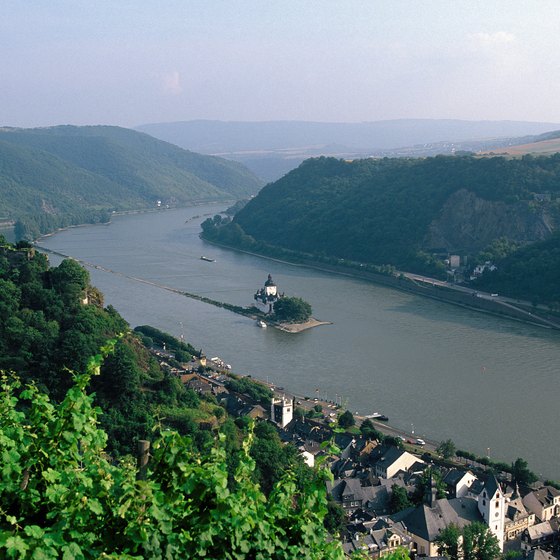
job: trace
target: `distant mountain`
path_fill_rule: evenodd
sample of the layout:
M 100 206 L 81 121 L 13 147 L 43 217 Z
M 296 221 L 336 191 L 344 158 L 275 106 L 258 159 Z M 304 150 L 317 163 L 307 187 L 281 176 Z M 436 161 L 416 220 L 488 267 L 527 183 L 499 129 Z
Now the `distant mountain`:
M 473 262 L 499 240 L 518 248 L 549 239 L 560 227 L 560 154 L 549 157 L 526 157 L 518 159 L 438 156 L 424 159 L 371 159 L 348 162 L 331 158 L 309 159 L 277 182 L 267 185 L 226 226 L 206 221 L 204 235 L 208 238 L 253 251 L 277 255 L 279 249 L 337 264 L 341 260 L 374 265 L 391 265 L 404 270 L 434 274 L 446 273 L 439 255 L 458 254 Z
M 287 121 L 253 122 L 194 121 L 146 124 L 137 129 L 182 147 L 203 153 L 220 155 L 243 163 L 263 179 L 269 181 L 276 180 L 308 158 L 322 155 L 350 159 L 356 159 L 370 156 L 385 157 L 410 156 L 414 157 L 450 153 L 456 150 L 481 150 L 494 146 L 497 138 L 510 138 L 541 133 L 560 128 L 560 124 L 535 122 L 507 121 L 478 121 L 410 119 L 357 123 L 330 123 Z
M 108 212 L 153 207 L 160 201 L 165 205 L 180 205 L 199 200 L 215 200 L 238 199 L 255 194 L 263 183 L 240 163 L 187 151 L 139 132 L 118 127 L 100 126 L 59 126 L 50 128 L 30 129 L 0 128 L 0 217 L 19 220 L 28 237 L 74 223 L 93 222 L 107 219 Z

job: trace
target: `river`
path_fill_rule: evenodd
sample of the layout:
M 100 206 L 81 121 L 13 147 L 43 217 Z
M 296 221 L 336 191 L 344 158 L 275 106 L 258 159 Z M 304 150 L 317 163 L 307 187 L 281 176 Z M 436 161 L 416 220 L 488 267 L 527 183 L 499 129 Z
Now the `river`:
M 210 357 L 219 356 L 237 372 L 270 381 L 297 393 L 345 403 L 351 411 L 366 414 L 378 411 L 389 416 L 391 424 L 421 437 L 440 440 L 451 438 L 459 448 L 507 462 L 523 456 L 532 470 L 546 477 L 560 479 L 560 432 L 557 425 L 560 390 L 560 333 L 464 309 L 358 280 L 223 249 L 199 240 L 200 222 L 223 208 L 212 205 L 114 217 L 112 224 L 72 228 L 41 240 L 42 246 L 117 272 L 233 304 L 250 306 L 255 289 L 263 286 L 269 272 L 282 293 L 301 297 L 312 304 L 314 317 L 334 323 L 296 334 L 258 328 L 252 320 L 162 289 L 90 267 L 91 282 L 104 292 L 106 304 L 113 304 L 131 325 L 149 324 L 186 339 Z M 215 260 L 211 263 L 200 259 L 201 254 Z

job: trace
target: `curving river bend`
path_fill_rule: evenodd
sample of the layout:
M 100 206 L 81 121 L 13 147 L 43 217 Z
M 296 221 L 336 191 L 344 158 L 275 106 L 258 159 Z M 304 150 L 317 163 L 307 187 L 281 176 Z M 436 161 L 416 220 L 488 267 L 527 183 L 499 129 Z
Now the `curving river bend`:
M 560 433 L 558 429 L 560 386 L 560 333 L 486 315 L 396 291 L 358 280 L 222 249 L 199 240 L 200 222 L 223 208 L 211 205 L 116 217 L 111 224 L 73 228 L 43 239 L 40 245 L 108 269 L 214 299 L 240 305 L 251 305 L 253 294 L 271 273 L 280 290 L 311 302 L 315 318 L 334 322 L 296 335 L 270 329 L 259 329 L 252 320 L 131 279 L 90 267 L 91 282 L 104 292 L 107 304 L 113 304 L 132 326 L 146 323 L 186 339 L 211 357 L 219 354 L 235 371 L 266 379 L 301 394 L 346 402 L 350 410 L 365 414 L 379 411 L 389 415 L 391 425 L 437 440 L 451 438 L 460 448 L 508 462 L 523 456 L 532 470 L 546 477 L 560 479 Z M 217 261 L 212 263 L 200 259 L 201 254 Z

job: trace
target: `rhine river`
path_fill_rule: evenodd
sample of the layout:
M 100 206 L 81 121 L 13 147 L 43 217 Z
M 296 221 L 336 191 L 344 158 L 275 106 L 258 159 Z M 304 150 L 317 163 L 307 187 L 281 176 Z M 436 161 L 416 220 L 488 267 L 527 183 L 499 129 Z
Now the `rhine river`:
M 220 356 L 234 371 L 270 381 L 296 393 L 345 403 L 351 411 L 366 415 L 378 411 L 389 416 L 391 425 L 437 441 L 451 438 L 459 448 L 507 462 L 523 456 L 532 470 L 546 477 L 560 479 L 560 432 L 558 428 L 560 388 L 560 333 L 494 317 L 357 280 L 219 248 L 199 240 L 200 222 L 221 209 L 216 205 L 115 217 L 111 224 L 73 228 L 43 239 L 41 245 L 113 271 L 244 307 L 253 303 L 253 295 L 270 273 L 282 293 L 302 297 L 312 305 L 314 318 L 334 323 L 296 334 L 258 328 L 254 321 L 180 295 L 121 276 L 89 267 L 92 283 L 104 292 L 106 305 L 113 304 L 131 325 L 149 324 L 179 337 L 181 333 L 197 348 L 202 348 L 208 357 Z M 199 259 L 203 255 L 216 260 L 210 263 Z

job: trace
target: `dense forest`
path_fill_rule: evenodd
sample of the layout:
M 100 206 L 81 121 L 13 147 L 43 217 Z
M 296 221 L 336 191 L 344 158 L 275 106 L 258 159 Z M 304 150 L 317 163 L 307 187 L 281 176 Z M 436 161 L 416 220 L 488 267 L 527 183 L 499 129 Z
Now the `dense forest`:
M 492 292 L 497 292 L 522 299 L 526 299 L 535 304 L 547 304 L 552 311 L 560 312 L 560 232 L 555 232 L 550 239 L 519 248 L 495 261 L 498 265 L 497 270 L 483 274 L 475 284 L 481 289 Z
M 31 239 L 42 233 L 73 224 L 107 221 L 111 212 L 156 207 L 158 200 L 164 206 L 186 204 L 201 200 L 221 200 L 242 198 L 257 192 L 261 185 L 260 180 L 239 163 L 187 151 L 139 132 L 117 127 L 101 126 L 59 126 L 39 129 L 0 129 L 0 217 L 17 221 L 17 237 Z
M 497 239 L 505 239 L 519 249 L 548 240 L 560 220 L 560 154 L 548 157 L 509 159 L 499 157 L 481 158 L 463 156 L 420 159 L 372 159 L 349 162 L 330 158 L 308 160 L 276 183 L 268 185 L 229 221 L 225 220 L 208 220 L 203 226 L 203 236 L 210 240 L 262 253 L 320 259 L 340 264 L 350 261 L 359 266 L 382 265 L 445 277 L 444 255 L 456 253 L 468 259 L 473 267 Z M 525 253 L 509 254 L 511 261 L 525 258 Z

